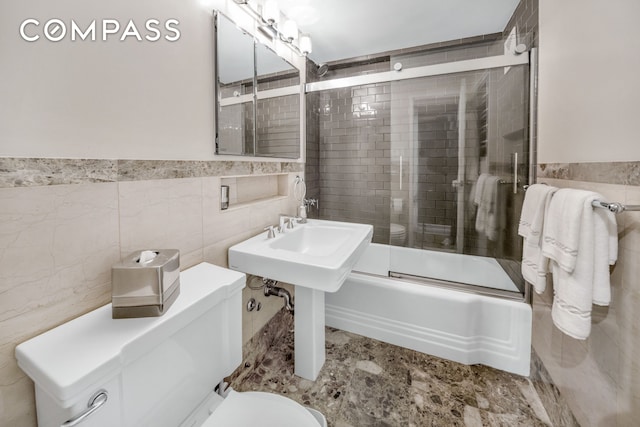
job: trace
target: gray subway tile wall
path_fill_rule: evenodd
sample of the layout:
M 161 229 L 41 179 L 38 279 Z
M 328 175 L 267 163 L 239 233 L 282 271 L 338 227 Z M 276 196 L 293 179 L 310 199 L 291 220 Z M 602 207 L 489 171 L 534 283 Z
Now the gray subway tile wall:
M 319 124 L 320 218 L 340 221 L 369 223 L 374 226 L 374 243 L 388 243 L 389 234 L 390 174 L 390 103 L 388 99 L 390 84 L 385 84 L 374 84 L 324 91 L 319 94 Z M 380 69 L 381 63 L 357 66 L 359 73 Z M 335 71 L 334 74 L 345 73 L 344 69 Z M 388 62 L 383 66 L 388 69 Z

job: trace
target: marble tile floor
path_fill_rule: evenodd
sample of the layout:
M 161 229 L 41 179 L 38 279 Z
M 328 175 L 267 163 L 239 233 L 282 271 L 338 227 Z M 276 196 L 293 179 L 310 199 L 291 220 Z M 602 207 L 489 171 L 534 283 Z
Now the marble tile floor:
M 236 391 L 263 391 L 279 393 L 307 406 L 320 410 L 326 417 L 330 427 L 409 426 L 548 426 L 552 425 L 532 384 L 527 378 L 479 365 L 469 366 L 449 361 L 332 328 L 326 328 L 326 362 L 315 382 L 303 379 L 294 375 L 293 348 L 293 334 L 291 329 L 271 343 L 271 348 L 260 357 L 247 362 L 234 374 L 231 384 Z

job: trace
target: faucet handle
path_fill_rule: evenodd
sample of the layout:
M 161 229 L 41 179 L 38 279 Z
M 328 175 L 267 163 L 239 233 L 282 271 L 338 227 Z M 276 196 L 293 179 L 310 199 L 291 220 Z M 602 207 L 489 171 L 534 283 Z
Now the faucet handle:
M 275 229 L 273 225 L 271 225 L 264 228 L 265 232 L 266 231 L 268 230 L 267 237 L 267 239 L 271 239 L 276 237 Z
M 288 217 L 287 220 L 287 229 L 293 229 L 295 225 L 295 218 L 293 217 Z

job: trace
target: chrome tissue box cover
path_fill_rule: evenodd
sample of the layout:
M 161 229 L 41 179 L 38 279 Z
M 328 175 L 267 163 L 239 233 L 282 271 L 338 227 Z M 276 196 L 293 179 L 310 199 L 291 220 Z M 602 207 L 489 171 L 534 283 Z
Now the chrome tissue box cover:
M 112 266 L 112 318 L 156 317 L 160 316 L 168 309 L 178 296 L 180 292 L 180 266 L 179 251 L 174 249 L 150 250 L 157 254 L 151 261 L 144 263 L 139 262 L 143 251 L 135 251 L 128 255 L 120 262 Z

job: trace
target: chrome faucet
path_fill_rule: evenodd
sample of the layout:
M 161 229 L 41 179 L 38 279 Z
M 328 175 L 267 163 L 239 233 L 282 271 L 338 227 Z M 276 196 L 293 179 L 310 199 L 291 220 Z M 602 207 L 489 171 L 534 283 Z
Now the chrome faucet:
M 276 227 L 272 225 L 264 228 L 265 231 L 268 231 L 267 235 L 267 239 L 271 239 L 276 237 L 275 228 Z
M 281 233 L 285 233 L 285 229 L 293 229 L 295 224 L 295 218 L 285 214 L 280 214 L 279 221 L 278 231 Z

